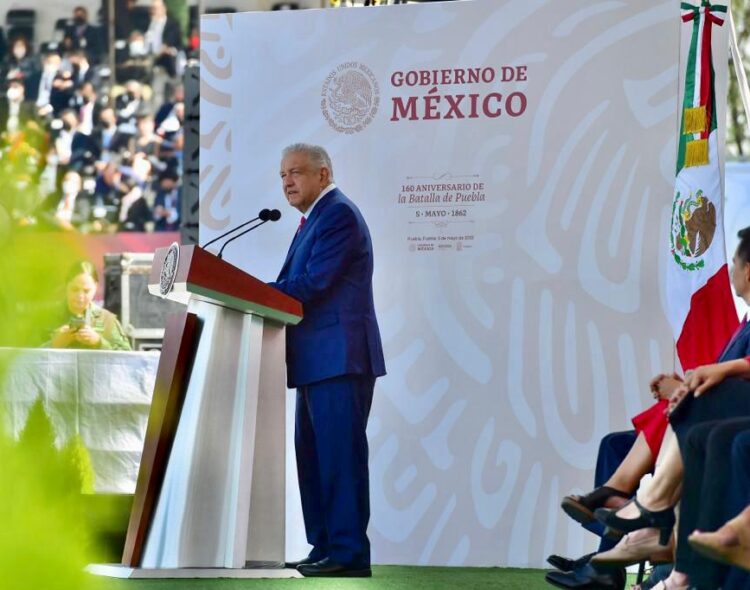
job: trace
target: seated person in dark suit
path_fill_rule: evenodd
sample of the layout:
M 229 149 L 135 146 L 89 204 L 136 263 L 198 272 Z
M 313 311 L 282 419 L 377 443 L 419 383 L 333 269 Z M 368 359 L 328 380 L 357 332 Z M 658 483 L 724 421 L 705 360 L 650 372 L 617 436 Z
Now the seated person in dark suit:
M 106 213 L 105 216 L 108 223 L 116 225 L 119 223 L 120 202 L 123 195 L 131 189 L 122 183 L 122 175 L 119 169 L 119 164 L 117 160 L 109 160 L 98 172 L 95 183 L 94 201 L 105 208 Z
M 154 202 L 154 211 L 155 231 L 178 231 L 180 226 L 181 196 L 181 187 L 178 185 L 179 177 L 176 171 L 169 168 L 159 175 L 159 187 Z
M 685 375 L 685 383 L 676 390 L 669 403 L 670 419 L 679 447 L 668 454 L 664 462 L 658 466 L 651 483 L 643 494 L 639 491 L 637 501 L 616 511 L 596 510 L 596 517 L 604 524 L 627 533 L 648 527 L 659 531 L 663 541 L 671 536 L 676 520 L 674 508 L 682 490 L 683 504 L 678 532 L 675 567 L 667 582 L 668 587 L 682 588 L 692 584 L 694 579 L 701 584 L 701 560 L 696 557 L 685 537 L 698 526 L 698 518 L 706 525 L 718 526 L 716 510 L 704 510 L 704 482 L 710 487 L 722 475 L 723 461 L 704 462 L 706 469 L 690 488 L 684 485 L 683 471 L 692 478 L 701 470 L 695 466 L 694 444 L 695 428 L 712 421 L 718 426 L 736 418 L 750 418 L 750 383 L 746 380 L 750 375 L 750 324 L 743 322 L 730 340 L 716 363 L 699 367 Z M 750 227 L 739 231 L 740 241 L 734 256 L 731 275 L 732 284 L 737 295 L 750 303 Z M 716 503 L 715 493 L 708 492 L 707 502 Z M 720 437 L 714 441 L 720 443 Z
M 173 78 L 176 74 L 176 58 L 178 51 L 182 50 L 184 46 L 182 32 L 179 24 L 172 16 L 168 15 L 167 8 L 163 0 L 152 0 L 151 9 L 151 21 L 145 35 L 147 45 L 151 54 L 154 58 L 154 65 L 165 69 L 168 75 Z
M 25 88 L 23 80 L 20 76 L 8 80 L 7 89 L 3 98 L 0 98 L 0 136 L 7 134 L 11 135 L 23 129 L 26 124 L 31 121 L 36 121 L 36 110 L 33 104 L 25 100 Z M 5 141 L 0 141 L 1 145 Z
M 53 86 L 61 66 L 61 59 L 60 55 L 52 51 L 48 51 L 42 55 L 42 68 L 34 73 L 27 86 L 29 99 L 35 102 L 41 116 L 46 116 L 52 113 L 51 98 Z
M 680 507 L 680 517 L 679 542 L 687 544 L 692 529 L 713 530 L 729 519 L 737 516 L 750 501 L 750 489 L 736 481 L 735 475 L 742 476 L 741 471 L 747 471 L 750 466 L 726 460 L 732 457 L 735 444 L 744 435 L 750 435 L 750 416 L 723 420 L 714 420 L 695 425 L 689 431 L 686 438 L 683 492 Z M 691 584 L 699 588 L 719 587 L 730 588 L 724 581 L 729 570 L 691 550 L 689 572 Z M 747 453 L 740 453 L 740 457 L 747 457 Z M 750 395 L 750 386 L 746 394 Z
M 566 588 L 596 587 L 602 590 L 623 590 L 625 583 L 625 568 L 596 568 L 589 561 L 594 554 L 590 553 L 577 559 L 572 559 L 555 555 L 548 556 L 548 562 L 559 571 L 552 571 L 546 574 L 545 580 L 554 586 Z M 633 431 L 609 433 L 601 440 L 597 457 L 595 480 L 596 490 L 600 490 L 615 477 L 616 472 L 633 452 L 634 446 L 640 435 Z M 599 552 L 605 551 L 614 546 L 614 541 L 602 535 L 604 528 L 600 526 L 594 527 L 589 520 L 584 527 L 601 537 Z M 567 499 L 574 499 L 576 503 L 580 503 L 581 497 L 568 495 L 563 501 L 563 508 Z M 580 522 L 582 518 L 574 518 Z
M 99 124 L 93 131 L 92 136 L 101 150 L 100 159 L 105 162 L 109 162 L 113 156 L 128 146 L 131 135 L 121 132 L 118 128 L 116 114 L 112 107 L 107 106 L 101 109 L 99 116 Z
M 76 91 L 71 107 L 78 112 L 79 120 L 79 131 L 87 135 L 92 135 L 95 128 L 100 120 L 100 115 L 102 108 L 101 104 L 97 101 L 97 93 L 94 84 L 89 81 L 85 81 Z
M 63 178 L 62 189 L 60 197 L 54 212 L 54 216 L 60 228 L 66 230 L 72 230 L 83 226 L 91 221 L 91 201 L 90 196 L 82 190 L 82 181 L 80 175 L 74 171 L 68 171 Z
M 129 80 L 125 86 L 125 92 L 117 96 L 115 100 L 115 110 L 117 118 L 118 129 L 123 133 L 131 135 L 135 135 L 137 128 L 137 117 L 149 113 L 149 107 L 143 97 L 143 89 L 141 84 L 134 80 Z
M 53 115 L 58 118 L 62 112 L 72 106 L 76 88 L 72 71 L 61 67 L 53 79 L 52 86 L 50 93 L 49 103 L 52 108 Z
M 11 47 L 0 68 L 3 77 L 16 77 L 20 76 L 24 81 L 24 83 L 28 85 L 34 76 L 38 73 L 40 68 L 32 53 L 32 50 L 26 37 L 20 36 L 12 40 Z M 35 92 L 27 86 L 26 88 L 26 96 L 33 102 L 35 99 Z
M 731 481 L 728 487 L 728 501 L 719 503 L 719 508 L 724 508 L 725 516 L 730 519 L 714 532 L 712 527 L 705 532 L 696 529 L 688 539 L 695 552 L 712 560 L 732 566 L 729 570 L 723 584 L 723 588 L 730 590 L 750 588 L 750 430 L 745 429 L 732 439 L 729 466 Z M 726 456 L 722 462 L 726 463 Z
M 623 506 L 637 489 L 643 476 L 651 472 L 662 445 L 667 425 L 664 415 L 666 402 L 681 382 L 675 375 L 659 374 L 650 381 L 651 393 L 658 402 L 631 419 L 636 431 L 608 434 L 601 442 L 597 459 L 595 482 L 596 488 L 591 492 L 582 496 L 570 495 L 563 498 L 562 507 L 565 512 L 591 532 L 602 537 L 597 553 L 587 555 L 575 560 L 552 555 L 548 560 L 553 566 L 564 571 L 547 573 L 546 580 L 556 586 L 568 588 L 583 588 L 594 584 L 598 587 L 616 590 L 624 586 L 625 575 L 624 567 L 631 563 L 625 557 L 621 563 L 603 565 L 595 563 L 599 554 L 605 554 L 613 548 L 617 537 L 604 535 L 604 527 L 594 518 L 594 511 L 600 507 L 615 508 Z M 657 533 L 651 531 L 634 533 L 635 542 L 652 546 L 656 544 Z M 671 547 L 649 556 L 671 562 Z M 659 575 L 669 575 L 670 568 L 664 572 L 660 570 Z
M 142 114 L 137 119 L 137 132 L 131 143 L 130 149 L 134 153 L 142 153 L 148 156 L 158 156 L 162 139 L 160 136 L 155 133 L 154 122 L 154 117 L 148 114 Z
M 178 103 L 184 103 L 184 87 L 182 84 L 178 84 L 173 88 L 171 99 L 163 104 L 161 106 L 157 111 L 154 118 L 155 127 L 158 129 L 167 118 L 171 116 L 177 117 L 177 113 L 175 112 L 175 108 Z
M 72 77 L 76 90 L 80 90 L 83 84 L 87 82 L 93 84 L 94 88 L 99 88 L 102 84 L 102 80 L 97 70 L 90 63 L 87 55 L 84 51 L 80 50 L 73 50 L 66 54 L 67 59 L 72 69 Z
M 98 157 L 99 149 L 92 137 L 80 131 L 78 117 L 74 109 L 66 109 L 59 115 L 62 126 L 55 141 L 55 148 L 61 165 L 75 170 L 79 170 L 88 163 L 92 164 Z
M 142 154 L 138 154 L 132 159 L 131 166 L 122 166 L 121 184 L 125 186 L 127 191 L 120 200 L 120 209 L 119 213 L 120 231 L 133 232 L 141 232 L 146 231 L 146 224 L 153 222 L 153 214 L 146 198 L 146 182 L 151 172 L 151 164 Z
M 82 6 L 76 6 L 73 11 L 73 17 L 72 22 L 66 29 L 64 33 L 63 46 L 67 49 L 79 49 L 85 51 L 89 61 L 96 64 L 100 62 L 104 55 L 104 47 L 101 29 L 97 26 L 89 24 L 88 19 L 88 11 L 86 7 Z
M 142 83 L 149 83 L 152 76 L 153 59 L 148 50 L 143 33 L 134 29 L 130 34 L 128 38 L 128 42 L 125 48 L 118 50 L 116 57 L 117 61 L 116 68 L 116 80 L 121 83 L 130 80 L 135 80 Z

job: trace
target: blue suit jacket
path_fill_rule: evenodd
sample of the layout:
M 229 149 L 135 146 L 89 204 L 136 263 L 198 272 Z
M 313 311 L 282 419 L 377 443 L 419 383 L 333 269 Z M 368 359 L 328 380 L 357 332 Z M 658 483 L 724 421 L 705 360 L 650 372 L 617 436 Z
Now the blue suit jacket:
M 750 322 L 746 322 L 728 343 L 717 362 L 722 362 L 731 360 L 735 360 L 750 356 Z
M 304 318 L 297 326 L 287 326 L 287 375 L 289 388 L 306 385 L 334 377 L 351 374 L 380 376 L 386 373 L 379 330 L 375 314 L 372 289 L 373 253 L 369 230 L 358 208 L 339 189 L 334 189 L 317 202 L 305 224 L 293 240 L 277 281 L 271 285 L 303 303 Z

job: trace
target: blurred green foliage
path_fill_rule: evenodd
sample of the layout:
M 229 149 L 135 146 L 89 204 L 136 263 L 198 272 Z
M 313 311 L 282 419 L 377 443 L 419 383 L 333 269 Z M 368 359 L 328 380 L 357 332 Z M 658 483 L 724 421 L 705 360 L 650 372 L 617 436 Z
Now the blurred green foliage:
M 55 434 L 40 400 L 33 405 L 19 440 L 13 440 L 7 429 L 7 404 L 0 388 L 0 588 L 16 590 L 85 590 L 102 587 L 103 582 L 84 572 L 84 568 L 99 554 L 87 513 L 87 496 L 81 492 L 93 492 L 94 476 L 90 458 L 79 437 L 72 437 L 60 451 L 55 446 Z M 17 223 L 9 223 L 10 217 L 32 205 L 33 193 L 0 191 L 0 274 L 4 279 L 0 294 L 0 346 L 34 346 L 47 339 L 57 320 L 63 300 L 65 273 L 74 261 L 83 257 L 75 241 L 65 241 L 54 235 L 35 235 L 33 241 Z M 8 159 L 1 162 L 3 187 L 24 185 L 29 176 L 29 159 L 22 165 Z M 4 383 L 12 357 L 4 354 L 0 363 L 0 384 Z
M 16 589 L 85 590 L 96 587 L 91 576 L 84 572 L 91 546 L 89 532 L 86 528 L 83 498 L 81 487 L 84 481 L 93 482 L 90 461 L 83 458 L 74 439 L 63 451 L 56 450 L 53 428 L 39 399 L 31 408 L 26 425 L 18 441 L 13 441 L 6 435 L 0 436 L 0 466 L 3 475 L 0 484 L 0 578 L 3 588 Z

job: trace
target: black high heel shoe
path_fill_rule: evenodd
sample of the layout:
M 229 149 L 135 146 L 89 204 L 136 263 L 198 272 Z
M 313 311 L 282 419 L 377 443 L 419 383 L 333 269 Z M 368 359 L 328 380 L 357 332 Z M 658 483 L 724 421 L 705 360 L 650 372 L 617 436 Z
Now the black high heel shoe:
M 582 524 L 587 524 L 595 520 L 594 511 L 598 508 L 602 508 L 609 499 L 613 498 L 620 498 L 627 499 L 631 496 L 629 494 L 607 486 L 602 486 L 583 496 L 571 495 L 565 496 L 561 503 L 561 507 L 565 513 L 576 521 Z
M 673 507 L 657 511 L 652 511 L 647 509 L 640 504 L 636 498 L 633 498 L 632 502 L 634 502 L 640 513 L 638 517 L 634 519 L 624 519 L 616 515 L 617 510 L 613 510 L 602 508 L 597 509 L 594 513 L 594 515 L 598 521 L 607 526 L 623 532 L 631 532 L 645 528 L 656 528 L 660 530 L 659 540 L 659 544 L 664 546 L 668 545 L 676 520 Z

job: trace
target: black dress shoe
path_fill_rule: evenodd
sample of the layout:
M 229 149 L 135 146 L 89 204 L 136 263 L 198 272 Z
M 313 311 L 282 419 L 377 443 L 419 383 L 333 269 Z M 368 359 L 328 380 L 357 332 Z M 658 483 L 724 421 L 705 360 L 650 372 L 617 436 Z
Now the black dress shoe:
M 547 558 L 547 562 L 555 568 L 564 572 L 569 572 L 577 569 L 588 563 L 592 556 L 597 553 L 589 553 L 577 559 L 572 559 L 553 554 Z
M 356 564 L 341 564 L 333 561 L 329 557 L 311 564 L 301 565 L 296 569 L 305 577 L 371 577 L 372 573 L 369 566 L 363 567 Z
M 559 588 L 578 590 L 624 590 L 626 579 L 625 569 L 621 568 L 614 570 L 599 570 L 589 563 L 575 570 L 565 573 L 558 571 L 552 571 L 547 573 L 545 577 L 545 581 Z
M 305 558 L 298 561 L 285 562 L 285 567 L 291 569 L 297 569 L 298 566 L 303 565 L 307 565 L 315 563 L 321 560 L 320 558 L 311 556 Z

